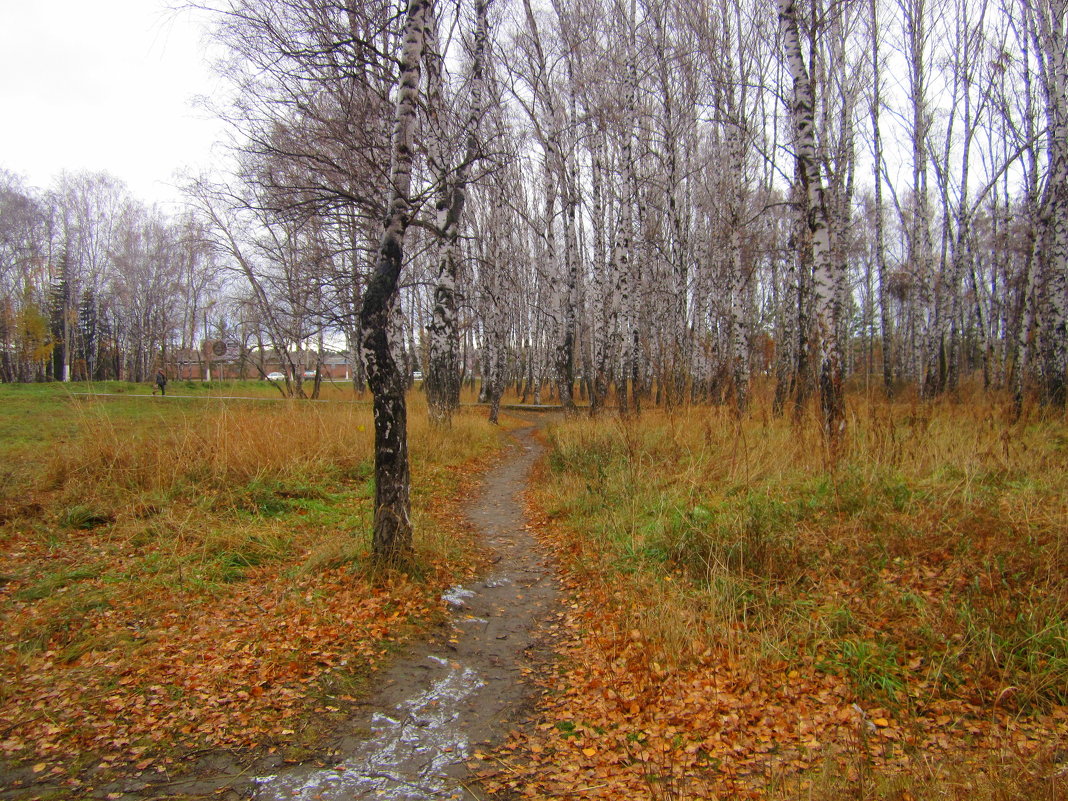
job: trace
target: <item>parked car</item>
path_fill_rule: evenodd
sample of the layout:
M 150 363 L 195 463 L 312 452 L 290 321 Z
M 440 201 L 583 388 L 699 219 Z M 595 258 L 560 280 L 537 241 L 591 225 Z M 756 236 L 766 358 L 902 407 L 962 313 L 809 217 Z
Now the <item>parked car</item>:
M 316 370 L 305 370 L 303 373 L 303 379 L 314 379 L 316 374 Z
M 266 379 L 269 381 L 285 381 L 286 377 L 284 373 L 275 371 L 267 374 Z

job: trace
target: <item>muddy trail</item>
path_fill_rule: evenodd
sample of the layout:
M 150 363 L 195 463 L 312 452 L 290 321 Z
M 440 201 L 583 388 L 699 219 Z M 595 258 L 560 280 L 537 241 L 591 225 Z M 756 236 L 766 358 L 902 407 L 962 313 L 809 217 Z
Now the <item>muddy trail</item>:
M 480 493 L 467 508 L 468 517 L 491 552 L 492 566 L 481 580 L 451 589 L 444 597 L 451 610 L 449 624 L 429 641 L 416 645 L 389 668 L 366 703 L 364 714 L 335 748 L 340 760 L 328 768 L 293 767 L 251 778 L 241 796 L 263 801 L 371 798 L 412 801 L 419 799 L 477 798 L 464 784 L 465 763 L 477 746 L 499 741 L 507 731 L 507 722 L 520 708 L 528 690 L 521 673 L 529 663 L 538 621 L 545 620 L 559 593 L 554 574 L 526 526 L 520 494 L 526 487 L 530 470 L 540 452 L 532 427 L 516 431 L 501 463 L 489 472 Z
M 279 755 L 262 755 L 250 761 L 224 751 L 204 754 L 176 780 L 153 781 L 127 777 L 97 787 L 90 797 L 136 801 L 167 798 L 273 801 L 335 801 L 367 798 L 394 801 L 480 798 L 466 786 L 466 763 L 479 746 L 488 747 L 502 740 L 532 689 L 522 676 L 539 662 L 538 624 L 548 619 L 560 593 L 555 574 L 527 527 L 521 497 L 541 448 L 534 435 L 537 424 L 512 432 L 500 463 L 490 470 L 477 494 L 464 509 L 491 559 L 483 579 L 449 589 L 443 597 L 450 610 L 448 621 L 427 639 L 410 645 L 378 678 L 368 697 L 326 743 L 331 756 L 317 765 L 285 763 Z M 66 797 L 63 789 L 40 784 L 0 795 L 10 799 Z

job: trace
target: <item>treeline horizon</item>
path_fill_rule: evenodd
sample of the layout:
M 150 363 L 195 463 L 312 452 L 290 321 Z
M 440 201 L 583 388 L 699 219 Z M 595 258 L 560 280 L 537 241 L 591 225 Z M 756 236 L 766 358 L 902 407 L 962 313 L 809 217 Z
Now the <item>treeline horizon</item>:
M 1064 407 L 1068 262 L 1068 114 L 1064 4 L 1047 0 L 877 0 L 855 4 L 725 2 L 478 0 L 425 6 L 408 219 L 398 294 L 390 312 L 389 347 L 404 376 L 423 369 L 434 404 L 447 406 L 460 379 L 478 374 L 498 398 L 508 384 L 570 404 L 576 385 L 597 410 L 613 396 L 624 412 L 644 403 L 731 403 L 745 411 L 755 376 L 774 378 L 776 408 L 827 395 L 851 376 L 877 376 L 888 395 L 910 385 L 929 400 L 968 381 Z M 358 367 L 361 303 L 377 261 L 388 204 L 406 3 L 376 1 L 346 8 L 320 0 L 224 1 L 217 4 L 216 38 L 231 56 L 220 69 L 235 97 L 215 110 L 239 131 L 235 174 L 188 180 L 189 208 L 172 216 L 141 203 L 107 174 L 64 173 L 45 191 L 0 170 L 0 380 L 146 379 L 168 353 L 220 338 L 289 355 L 343 342 Z

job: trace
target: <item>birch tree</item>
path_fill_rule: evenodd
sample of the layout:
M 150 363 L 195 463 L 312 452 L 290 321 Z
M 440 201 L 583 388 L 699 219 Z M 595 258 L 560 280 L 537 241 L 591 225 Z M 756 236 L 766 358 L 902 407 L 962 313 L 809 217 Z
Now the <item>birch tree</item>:
M 437 217 L 437 272 L 431 321 L 429 327 L 429 361 L 425 384 L 431 419 L 439 423 L 448 423 L 452 414 L 459 406 L 460 388 L 459 340 L 457 330 L 457 277 L 460 259 L 459 236 L 467 196 L 470 171 L 481 155 L 480 121 L 483 115 L 484 76 L 488 34 L 490 0 L 475 0 L 467 115 L 460 130 L 464 148 L 456 167 L 443 163 L 444 153 L 439 151 Z M 441 54 L 431 51 L 428 58 L 430 80 L 440 98 L 431 97 L 430 114 L 444 114 L 441 99 Z
M 1024 5 L 1037 60 L 1039 77 L 1045 108 L 1045 128 L 1047 175 L 1038 215 L 1036 242 L 1040 242 L 1042 275 L 1040 312 L 1043 324 L 1040 329 L 1043 361 L 1043 399 L 1051 405 L 1065 407 L 1067 397 L 1065 372 L 1068 367 L 1068 29 L 1068 3 L 1063 0 L 1027 0 Z
M 845 416 L 842 376 L 843 367 L 837 334 L 841 292 L 844 277 L 831 252 L 828 203 L 819 163 L 816 145 L 812 81 L 804 59 L 798 22 L 796 0 L 779 0 L 778 5 L 782 37 L 793 84 L 793 95 L 790 108 L 793 128 L 795 156 L 798 164 L 798 174 L 807 204 L 807 225 L 811 238 L 817 341 L 819 352 L 819 389 L 824 432 L 833 444 L 839 440 L 845 429 Z
M 404 260 L 404 240 L 411 216 L 411 189 L 415 131 L 424 49 L 433 8 L 432 0 L 409 0 L 404 24 L 390 170 L 388 210 L 384 222 L 378 260 L 364 293 L 360 314 L 361 354 L 372 394 L 375 426 L 375 481 L 373 553 L 378 562 L 394 565 L 405 564 L 413 550 L 410 510 L 410 477 L 407 440 L 407 416 L 404 379 L 393 358 L 388 337 L 390 318 Z
M 886 262 L 885 221 L 883 194 L 883 166 L 884 162 L 881 124 L 883 76 L 881 66 L 881 42 L 878 0 L 870 0 L 868 9 L 869 39 L 872 83 L 871 87 L 870 116 L 872 132 L 872 176 L 874 208 L 874 254 L 877 273 L 882 362 L 882 374 L 884 391 L 888 397 L 892 397 L 894 390 L 894 380 L 891 321 L 889 312 L 888 271 Z

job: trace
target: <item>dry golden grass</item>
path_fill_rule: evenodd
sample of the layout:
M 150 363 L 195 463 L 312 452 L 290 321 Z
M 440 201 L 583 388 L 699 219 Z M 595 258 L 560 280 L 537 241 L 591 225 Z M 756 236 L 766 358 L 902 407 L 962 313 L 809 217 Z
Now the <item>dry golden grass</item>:
M 131 425 L 126 419 L 107 414 L 108 401 L 99 401 L 85 412 L 82 441 L 75 446 L 52 454 L 49 475 L 54 485 L 80 491 L 112 493 L 116 489 L 133 493 L 167 491 L 187 484 L 217 489 L 267 476 L 285 478 L 316 469 L 349 469 L 368 458 L 373 443 L 369 412 L 365 407 L 348 404 L 314 405 L 293 401 L 257 405 L 211 404 L 196 416 L 168 417 L 142 425 Z
M 3 489 L 8 512 L 0 523 L 0 544 L 6 556 L 0 579 L 0 719 L 0 755 L 10 775 L 58 777 L 74 788 L 99 779 L 85 774 L 152 759 L 176 758 L 194 748 L 277 746 L 303 759 L 321 744 L 300 721 L 335 719 L 391 648 L 441 617 L 441 588 L 467 578 L 480 562 L 479 548 L 466 532 L 458 501 L 498 451 L 498 432 L 479 411 L 460 412 L 447 432 L 428 424 L 420 395 L 413 397 L 409 416 L 416 560 L 414 575 L 382 573 L 368 560 L 373 489 L 371 413 L 368 404 L 198 400 L 196 407 L 148 398 L 56 401 L 70 422 L 65 439 L 19 453 L 38 462 Z M 25 766 L 46 764 L 40 775 Z
M 641 631 L 658 662 L 697 672 L 711 649 L 755 674 L 796 670 L 800 681 L 838 681 L 860 706 L 891 718 L 896 750 L 879 751 L 874 775 L 864 795 L 856 794 L 859 773 L 848 768 L 850 743 L 834 743 L 836 783 L 806 779 L 809 797 L 902 798 L 904 775 L 914 797 L 962 798 L 961 771 L 990 776 L 976 798 L 1026 797 L 1010 787 L 1046 787 L 1059 766 L 1068 711 L 1068 429 L 1062 416 L 1046 417 L 1036 408 L 1014 423 L 1005 406 L 975 400 L 929 404 L 851 398 L 847 439 L 833 464 L 813 415 L 798 422 L 768 414 L 760 401 L 742 420 L 723 407 L 647 412 L 638 420 L 574 419 L 551 430 L 549 468 L 535 501 L 551 521 L 583 582 L 604 584 L 623 640 L 631 628 Z M 965 765 L 956 772 L 924 774 L 923 763 Z

